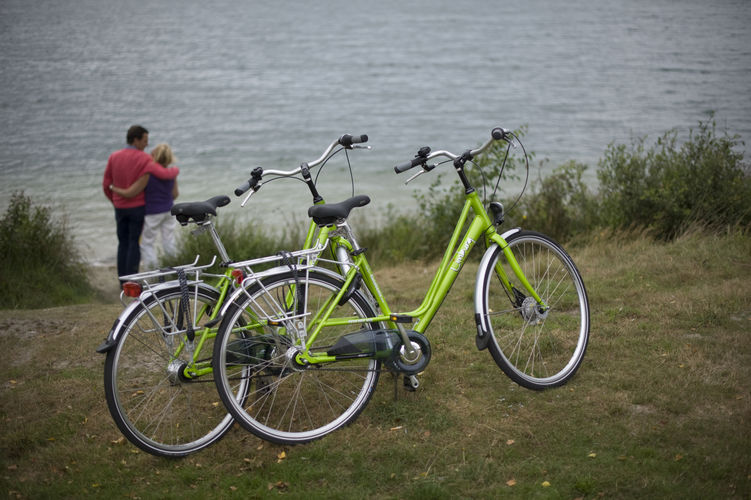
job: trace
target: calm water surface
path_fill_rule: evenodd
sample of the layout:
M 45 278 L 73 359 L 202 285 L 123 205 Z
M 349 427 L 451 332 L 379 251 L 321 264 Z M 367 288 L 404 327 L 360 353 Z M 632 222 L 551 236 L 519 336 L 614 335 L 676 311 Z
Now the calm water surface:
M 116 248 L 112 207 L 100 191 L 100 180 L 109 153 L 123 146 L 126 128 L 136 122 L 150 129 L 151 143 L 170 142 L 180 161 L 181 202 L 229 193 L 256 166 L 291 168 L 316 156 L 341 133 L 369 134 L 373 150 L 352 153 L 358 192 L 370 194 L 374 201 L 366 210 L 376 213 L 391 203 L 405 210 L 414 210 L 413 191 L 427 187 L 429 179 L 406 187 L 390 168 L 424 145 L 457 151 L 479 144 L 493 126 L 529 127 L 523 143 L 541 159 L 548 158 L 543 171 L 572 158 L 590 165 L 592 171 L 607 145 L 676 128 L 684 136 L 713 110 L 720 129 L 751 138 L 751 2 L 744 0 L 594 0 L 506 2 L 415 0 L 293 2 L 158 0 L 147 2 L 102 0 L 4 0 L 0 5 L 0 136 L 0 208 L 4 211 L 12 192 L 22 189 L 36 201 L 64 210 L 84 254 L 93 262 L 112 263 Z M 263 217 L 268 225 L 302 216 L 309 200 L 302 185 L 288 182 L 265 187 L 245 209 L 235 199 L 225 212 L 241 219 Z M 322 177 L 322 192 L 332 202 L 351 193 L 343 161 L 337 160 Z

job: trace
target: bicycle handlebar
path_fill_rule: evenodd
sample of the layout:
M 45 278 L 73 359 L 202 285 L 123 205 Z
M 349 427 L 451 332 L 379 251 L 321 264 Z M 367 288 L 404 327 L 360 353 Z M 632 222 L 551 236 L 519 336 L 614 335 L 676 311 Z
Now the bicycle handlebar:
M 395 172 L 398 174 L 410 169 L 418 165 L 423 164 L 427 161 L 428 156 L 431 151 L 430 147 L 425 146 L 419 149 L 414 159 L 408 161 L 394 167 Z
M 454 160 L 462 156 L 444 150 L 431 152 L 429 147 L 423 147 L 418 152 L 414 159 L 408 161 L 395 166 L 394 169 L 397 174 L 404 172 L 419 165 L 424 166 L 428 160 L 441 156 Z M 511 135 L 510 131 L 497 127 L 491 130 L 491 138 L 484 144 L 478 148 L 464 153 L 467 157 L 467 159 L 471 159 L 488 148 L 493 141 L 500 140 L 510 141 Z
M 263 170 L 262 167 L 256 167 L 251 173 L 251 177 L 244 183 L 236 188 L 234 192 L 236 196 L 240 196 L 246 192 L 250 189 L 256 186 L 261 179 L 263 174 Z
M 261 188 L 259 184 L 263 177 L 270 175 L 282 177 L 291 177 L 300 174 L 303 168 L 313 168 L 325 162 L 330 156 L 332 152 L 337 146 L 341 146 L 347 149 L 352 149 L 353 145 L 368 142 L 368 136 L 364 134 L 355 136 L 348 134 L 344 134 L 328 146 L 319 158 L 311 162 L 303 162 L 300 167 L 290 170 L 263 169 L 262 167 L 256 167 L 251 173 L 251 177 L 241 185 L 236 188 L 234 192 L 236 196 L 241 196 L 252 188 L 254 192 Z M 249 197 L 240 206 L 244 206 Z
M 395 172 L 398 174 L 406 171 L 412 168 L 425 162 L 428 159 L 424 158 L 417 157 L 413 159 L 398 165 L 394 167 Z

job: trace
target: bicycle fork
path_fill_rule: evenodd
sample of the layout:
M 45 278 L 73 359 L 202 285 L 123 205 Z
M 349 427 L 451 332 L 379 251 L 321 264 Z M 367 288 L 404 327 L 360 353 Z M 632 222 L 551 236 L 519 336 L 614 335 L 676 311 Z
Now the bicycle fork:
M 493 271 L 500 281 L 507 294 L 512 305 L 519 310 L 525 321 L 544 320 L 550 308 L 539 295 L 527 278 L 506 240 L 510 236 L 520 231 L 520 227 L 505 232 L 501 235 L 494 234 L 489 237 L 490 241 L 499 246 L 510 268 L 528 295 L 517 289 L 511 282 L 499 262 L 495 264 Z M 491 245 L 485 253 L 478 268 L 475 293 L 475 318 L 477 329 L 476 343 L 478 350 L 486 349 L 489 339 L 490 325 L 488 315 L 484 313 L 487 308 L 487 290 L 484 289 L 483 278 L 486 272 L 497 251 Z

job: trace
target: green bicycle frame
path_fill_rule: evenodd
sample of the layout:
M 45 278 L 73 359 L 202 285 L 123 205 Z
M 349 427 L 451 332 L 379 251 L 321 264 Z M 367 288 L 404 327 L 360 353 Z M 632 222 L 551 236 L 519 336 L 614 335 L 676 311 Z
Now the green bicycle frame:
M 205 343 L 217 335 L 217 328 L 213 326 L 205 326 L 200 332 L 196 332 L 196 343 L 191 362 L 182 373 L 188 378 L 197 378 L 213 372 L 211 360 L 201 361 L 199 356 Z M 231 283 L 235 279 L 230 268 L 226 270 L 223 276 L 218 277 L 218 282 L 214 286 L 219 292 L 219 298 L 207 318 L 209 324 L 216 319 L 221 310 L 221 306 L 229 293 Z M 328 237 L 328 228 L 320 228 L 311 220 L 302 249 L 310 249 L 318 239 Z M 177 360 L 187 345 L 183 339 L 170 361 Z M 208 305 L 204 304 L 200 311 L 196 315 L 196 325 L 206 314 Z M 287 297 L 288 302 L 294 300 L 294 288 Z
M 543 309 L 547 307 L 527 279 L 507 243 L 497 232 L 478 195 L 474 190 L 466 194 L 466 200 L 446 250 L 421 305 L 415 310 L 403 313 L 396 313 L 391 310 L 375 279 L 373 272 L 363 252 L 353 255 L 354 265 L 346 275 L 344 284 L 339 292 L 328 301 L 315 318 L 311 318 L 309 331 L 304 351 L 297 358 L 304 363 L 321 363 L 337 361 L 334 356 L 310 352 L 310 348 L 323 327 L 374 322 L 385 322 L 392 328 L 398 327 L 396 321 L 405 317 L 416 319 L 413 330 L 419 333 L 425 332 L 459 274 L 468 255 L 476 243 L 483 237 L 488 244 L 495 243 L 499 245 L 515 275 L 526 290 Z M 382 314 L 371 318 L 335 317 L 331 316 L 336 305 L 349 288 L 358 272 L 378 305 Z M 512 285 L 501 266 L 496 266 L 496 271 L 505 288 L 511 293 Z M 333 244 L 343 246 L 352 253 L 353 249 L 350 243 L 344 237 L 336 236 L 331 238 Z M 462 232 L 470 217 L 470 210 L 474 215 L 463 237 Z M 320 232 L 319 238 L 327 237 L 326 232 Z

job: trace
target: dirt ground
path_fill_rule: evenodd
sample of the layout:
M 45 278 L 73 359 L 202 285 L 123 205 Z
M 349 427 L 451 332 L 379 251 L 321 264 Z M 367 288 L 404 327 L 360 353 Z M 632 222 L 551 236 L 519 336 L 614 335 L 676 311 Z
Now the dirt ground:
M 51 338 L 58 342 L 61 337 L 68 338 L 69 342 L 62 352 L 66 352 L 81 347 L 83 358 L 99 361 L 101 356 L 93 354 L 100 341 L 104 339 L 114 320 L 122 312 L 123 306 L 119 299 L 120 288 L 115 267 L 91 266 L 90 282 L 95 289 L 96 295 L 89 303 L 76 305 L 57 307 L 42 307 L 38 309 L 12 310 L 0 310 L 0 348 L 10 354 L 11 366 L 22 366 L 33 353 L 27 349 L 20 348 L 30 338 L 45 339 L 46 344 Z M 38 351 L 45 352 L 44 348 L 40 345 Z M 54 353 L 46 352 L 50 357 Z M 85 350 L 81 344 L 86 344 Z
M 106 303 L 119 301 L 119 282 L 117 278 L 117 272 L 115 266 L 92 266 L 90 269 L 90 282 L 96 290 L 100 301 Z

